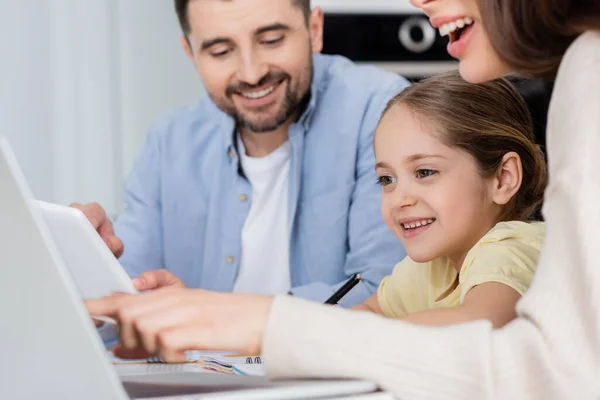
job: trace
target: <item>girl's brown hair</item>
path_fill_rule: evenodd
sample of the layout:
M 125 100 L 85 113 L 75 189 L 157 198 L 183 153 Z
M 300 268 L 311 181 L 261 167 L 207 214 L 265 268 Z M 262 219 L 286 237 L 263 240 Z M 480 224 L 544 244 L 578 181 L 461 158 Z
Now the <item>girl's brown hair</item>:
M 461 78 L 457 71 L 431 77 L 409 87 L 389 101 L 382 116 L 391 108 L 399 104 L 406 106 L 425 126 L 431 127 L 446 145 L 459 148 L 471 154 L 477 162 L 481 175 L 485 178 L 493 176 L 498 170 L 504 156 L 511 151 L 519 155 L 522 163 L 523 177 L 521 187 L 502 215 L 501 220 L 520 220 L 525 221 L 533 219 L 542 202 L 547 178 L 546 165 L 542 151 L 534 142 L 532 121 L 527 107 L 523 99 L 507 80 L 499 79 L 479 84 L 468 83 Z
M 492 45 L 503 62 L 517 71 L 527 75 L 551 80 L 555 78 L 561 59 L 567 49 L 580 34 L 588 30 L 600 30 L 600 0 L 480 0 L 480 7 L 484 26 L 489 36 Z

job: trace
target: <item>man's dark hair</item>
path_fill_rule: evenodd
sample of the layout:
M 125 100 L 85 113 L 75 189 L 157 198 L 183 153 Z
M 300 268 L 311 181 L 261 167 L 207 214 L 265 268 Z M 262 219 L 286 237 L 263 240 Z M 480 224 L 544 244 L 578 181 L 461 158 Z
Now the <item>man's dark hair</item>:
M 177 14 L 180 25 L 182 30 L 185 35 L 189 34 L 191 29 L 188 16 L 188 6 L 191 0 L 174 0 L 175 9 Z M 305 17 L 307 23 L 311 12 L 310 0 L 290 0 L 293 6 L 301 9 Z M 232 0 L 222 0 L 225 1 L 234 1 Z

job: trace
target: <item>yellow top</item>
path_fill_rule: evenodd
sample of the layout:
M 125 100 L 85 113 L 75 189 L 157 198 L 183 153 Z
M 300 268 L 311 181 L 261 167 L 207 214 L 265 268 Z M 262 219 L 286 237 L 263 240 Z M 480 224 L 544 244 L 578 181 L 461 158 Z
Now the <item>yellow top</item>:
M 417 263 L 407 257 L 396 265 L 391 275 L 384 278 L 379 287 L 377 294 L 380 307 L 386 316 L 400 318 L 412 313 L 429 309 L 455 307 L 462 303 L 466 295 L 474 286 L 487 282 L 497 282 L 505 284 L 523 295 L 531 283 L 545 235 L 545 224 L 541 222 L 529 223 L 516 221 L 498 223 L 484 236 L 476 244 L 467 254 L 459 273 L 445 256 L 426 263 Z

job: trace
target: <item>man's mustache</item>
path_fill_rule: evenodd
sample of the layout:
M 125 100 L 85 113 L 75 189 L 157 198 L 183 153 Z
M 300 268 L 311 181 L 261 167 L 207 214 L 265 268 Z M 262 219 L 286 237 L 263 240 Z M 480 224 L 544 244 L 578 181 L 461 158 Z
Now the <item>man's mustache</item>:
M 254 85 L 249 84 L 245 82 L 240 82 L 229 86 L 226 91 L 226 96 L 230 97 L 235 93 L 246 91 L 250 91 L 273 83 L 273 84 L 291 78 L 288 73 L 280 72 L 270 72 L 260 79 L 258 83 Z

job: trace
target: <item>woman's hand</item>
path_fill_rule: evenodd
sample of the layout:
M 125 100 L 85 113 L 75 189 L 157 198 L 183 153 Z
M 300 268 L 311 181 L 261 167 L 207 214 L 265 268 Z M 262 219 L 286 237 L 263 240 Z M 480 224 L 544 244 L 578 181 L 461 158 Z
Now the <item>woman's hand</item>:
M 237 351 L 249 354 L 260 354 L 262 341 L 273 299 L 268 296 L 237 294 L 230 294 L 178 287 L 167 287 L 150 292 L 133 295 L 105 297 L 100 299 L 88 300 L 85 303 L 91 316 L 106 316 L 115 319 L 119 324 L 120 345 L 113 349 L 116 356 L 124 358 L 142 358 L 157 355 L 167 362 L 184 362 L 186 350 L 218 350 Z

